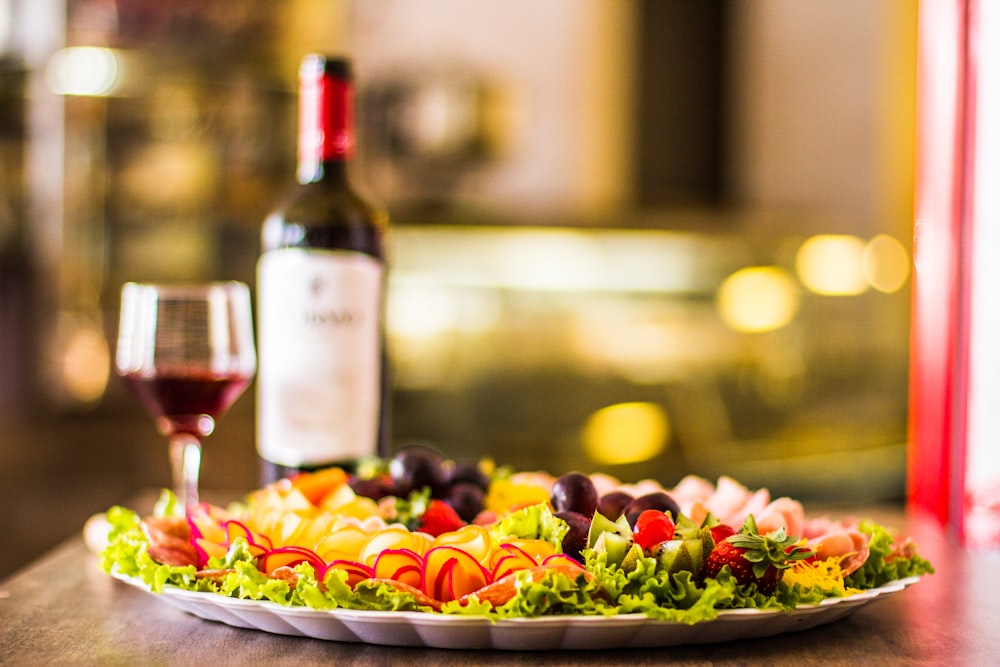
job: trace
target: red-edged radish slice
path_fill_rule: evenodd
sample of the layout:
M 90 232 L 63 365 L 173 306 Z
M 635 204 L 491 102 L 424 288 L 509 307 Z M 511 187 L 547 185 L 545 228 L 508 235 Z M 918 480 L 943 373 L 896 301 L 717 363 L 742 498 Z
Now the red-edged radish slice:
M 291 567 L 306 561 L 312 565 L 315 571 L 320 572 L 326 564 L 312 551 L 303 547 L 287 546 L 265 552 L 258 560 L 258 568 L 262 571 L 271 576 L 275 570 L 281 567 Z
M 568 555 L 563 553 L 559 553 L 548 556 L 540 564 L 546 567 L 559 569 L 564 574 L 568 574 L 574 570 L 582 572 L 586 572 L 586 568 L 577 561 Z
M 492 580 L 497 580 L 515 571 L 534 567 L 539 564 L 534 557 L 515 544 L 504 543 L 499 546 L 494 555 L 491 576 Z
M 489 571 L 472 555 L 460 549 L 449 546 L 440 546 L 428 550 L 424 557 L 424 575 L 421 588 L 430 597 L 445 602 L 456 599 L 490 584 L 491 579 Z
M 423 559 L 414 551 L 407 549 L 390 549 L 380 553 L 376 559 L 373 568 L 374 578 L 391 579 L 417 588 L 421 586 L 423 575 Z
M 198 562 L 197 565 L 199 569 L 204 569 L 209 559 L 219 557 L 224 557 L 228 551 L 225 545 L 210 541 L 200 537 L 198 538 L 192 538 L 191 543 L 197 555 Z
M 192 538 L 203 538 L 210 541 L 222 544 L 226 542 L 226 534 L 223 524 L 228 518 L 222 511 L 206 502 L 201 502 L 187 508 L 186 516 L 191 529 Z
M 254 555 L 259 556 L 265 552 L 273 550 L 273 545 L 271 541 L 267 536 L 252 530 L 240 521 L 234 520 L 230 520 L 225 523 L 225 527 L 227 538 L 227 543 L 231 545 L 237 537 L 242 537 L 246 539 L 251 547 L 251 551 Z
M 374 574 L 373 569 L 359 562 L 348 560 L 335 560 L 330 562 L 321 570 L 319 570 L 319 580 L 325 582 L 328 578 L 329 574 L 334 570 L 338 570 L 347 572 L 347 579 L 346 583 L 352 588 L 362 581 L 373 578 Z

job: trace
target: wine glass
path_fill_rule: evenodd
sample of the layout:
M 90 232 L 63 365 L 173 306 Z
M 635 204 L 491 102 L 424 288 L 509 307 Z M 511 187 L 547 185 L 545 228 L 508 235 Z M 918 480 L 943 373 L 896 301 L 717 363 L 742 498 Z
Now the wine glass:
M 197 503 L 202 440 L 214 431 L 216 421 L 244 391 L 254 377 L 256 362 L 249 290 L 246 284 L 234 281 L 189 285 L 163 285 L 128 283 L 122 287 L 119 334 L 117 341 L 116 370 L 138 396 L 155 420 L 159 432 L 169 439 L 174 491 L 186 507 Z

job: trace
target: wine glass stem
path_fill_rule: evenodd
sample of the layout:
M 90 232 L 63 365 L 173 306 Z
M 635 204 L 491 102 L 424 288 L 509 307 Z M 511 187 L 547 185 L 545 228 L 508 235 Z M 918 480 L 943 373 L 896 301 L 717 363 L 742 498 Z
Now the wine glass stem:
M 198 438 L 186 433 L 179 433 L 170 438 L 170 454 L 173 472 L 175 493 L 185 508 L 198 502 L 198 488 L 201 460 L 201 444 Z

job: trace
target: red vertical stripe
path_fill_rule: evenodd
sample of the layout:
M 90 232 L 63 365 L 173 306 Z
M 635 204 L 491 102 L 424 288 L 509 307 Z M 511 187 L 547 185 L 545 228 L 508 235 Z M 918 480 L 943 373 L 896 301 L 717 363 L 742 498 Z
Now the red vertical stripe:
M 915 264 L 911 345 L 910 438 L 908 456 L 908 498 L 910 506 L 926 510 L 943 523 L 954 520 L 954 498 L 961 495 L 964 440 L 965 352 L 967 345 L 965 270 L 963 252 L 967 210 L 967 171 L 970 131 L 967 80 L 969 61 L 968 1 L 964 0 L 923 0 L 919 11 L 917 151 L 914 254 Z
M 982 46 L 979 35 L 979 7 L 981 0 L 966 0 L 964 60 L 964 101 L 958 112 L 962 113 L 961 154 L 962 181 L 958 193 L 960 210 L 957 214 L 961 246 L 959 257 L 957 330 L 956 334 L 955 403 L 956 420 L 951 451 L 952 465 L 949 519 L 965 542 L 966 492 L 966 454 L 968 447 L 968 431 L 967 427 L 971 324 L 973 281 L 973 255 L 974 239 L 977 226 L 986 222 L 975 218 L 975 201 L 977 130 L 976 116 L 978 105 L 977 97 L 979 74 L 977 53 Z

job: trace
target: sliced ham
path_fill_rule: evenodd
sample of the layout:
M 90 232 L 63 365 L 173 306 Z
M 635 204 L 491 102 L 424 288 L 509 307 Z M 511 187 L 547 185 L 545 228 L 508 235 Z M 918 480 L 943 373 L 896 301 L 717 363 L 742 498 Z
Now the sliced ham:
M 808 545 L 815 550 L 818 559 L 839 558 L 839 564 L 845 576 L 854 572 L 866 562 L 869 556 L 869 544 L 870 536 L 859 531 L 856 520 L 835 521 L 825 517 L 805 521 L 802 533 L 808 540 Z
M 801 536 L 804 525 L 804 509 L 801 503 L 788 497 L 782 497 L 774 500 L 761 510 L 755 513 L 756 522 L 759 532 L 766 533 L 784 528 L 787 534 L 793 536 Z
M 750 494 L 748 489 L 731 477 L 723 476 L 718 479 L 715 492 L 712 496 L 704 500 L 703 503 L 707 509 L 724 523 L 737 526 L 741 524 L 740 510 L 747 504 Z
M 715 485 L 705 478 L 695 475 L 687 475 L 672 489 L 667 491 L 681 507 L 683 512 L 685 506 L 690 506 L 696 502 L 704 500 L 712 496 L 715 492 Z
M 141 527 L 149 543 L 148 554 L 157 562 L 173 566 L 197 565 L 198 561 L 197 553 L 190 541 L 190 527 L 186 519 L 167 517 L 148 517 L 141 522 Z

